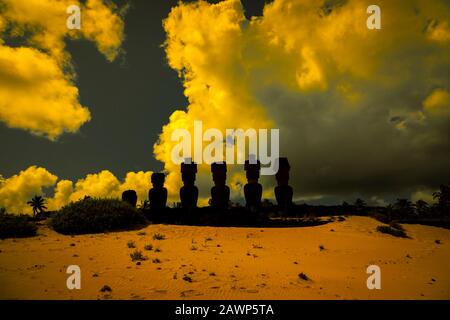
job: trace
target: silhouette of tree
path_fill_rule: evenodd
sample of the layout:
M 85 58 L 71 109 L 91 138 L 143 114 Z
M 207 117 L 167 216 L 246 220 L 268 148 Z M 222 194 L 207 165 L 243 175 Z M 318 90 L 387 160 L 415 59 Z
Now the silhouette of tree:
M 397 200 L 393 207 L 397 215 L 402 218 L 405 218 L 414 216 L 414 209 L 413 205 L 411 201 L 407 199 L 397 199 Z
M 386 215 L 389 222 L 394 218 L 394 209 L 392 205 L 390 204 L 386 206 Z
M 365 201 L 359 198 L 357 199 L 356 200 L 354 204 L 357 208 L 365 208 L 367 205 Z
M 448 216 L 450 215 L 450 185 L 440 185 L 440 190 L 434 193 L 433 194 L 433 198 L 438 200 L 437 207 L 438 210 L 441 215 Z
M 39 196 L 35 195 L 31 200 L 26 203 L 31 206 L 33 210 L 33 217 L 36 217 L 37 214 L 44 212 L 47 208 L 45 205 L 45 201 L 47 201 L 41 196 Z
M 418 200 L 414 205 L 416 214 L 419 217 L 426 217 L 430 212 L 430 208 L 427 202 L 426 202 L 422 200 Z

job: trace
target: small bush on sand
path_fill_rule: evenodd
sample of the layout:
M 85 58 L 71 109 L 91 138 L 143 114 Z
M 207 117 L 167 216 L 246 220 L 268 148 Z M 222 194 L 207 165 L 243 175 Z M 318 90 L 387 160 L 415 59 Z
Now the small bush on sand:
M 302 272 L 298 275 L 300 279 L 306 281 L 310 280 L 310 278 L 304 273 Z
M 165 240 L 165 236 L 164 234 L 156 233 L 153 235 L 153 239 L 156 240 Z
M 153 245 L 152 244 L 148 244 L 144 246 L 144 249 L 148 251 L 151 251 L 153 249 Z
M 11 238 L 16 238 L 31 237 L 36 235 L 37 228 L 35 224 L 29 221 L 29 217 L 24 215 L 17 215 L 7 214 L 5 210 L 0 211 L 0 239 Z
M 183 277 L 183 280 L 187 282 L 192 282 L 193 281 L 191 277 L 191 276 L 185 274 Z
M 134 251 L 134 252 L 130 254 L 130 256 L 133 262 L 138 261 L 144 261 L 148 259 L 143 255 L 141 251 L 137 250 Z
M 389 234 L 393 236 L 405 238 L 409 238 L 408 237 L 404 230 L 400 230 L 392 227 L 390 226 L 378 226 L 377 229 L 377 231 L 382 233 Z
M 100 199 L 86 198 L 76 202 L 70 203 L 59 210 L 54 216 L 51 221 L 51 225 L 54 230 L 63 234 L 75 234 L 98 233 L 112 231 L 127 230 L 131 230 L 144 225 L 146 221 L 144 216 L 138 210 L 127 203 L 116 199 Z
M 134 241 L 130 240 L 129 242 L 128 240 L 127 247 L 130 248 L 135 248 L 136 246 Z

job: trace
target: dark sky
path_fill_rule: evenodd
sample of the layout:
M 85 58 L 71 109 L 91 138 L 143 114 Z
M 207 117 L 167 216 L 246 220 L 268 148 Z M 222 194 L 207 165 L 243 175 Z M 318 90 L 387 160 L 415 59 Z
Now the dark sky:
M 184 109 L 187 105 L 182 85 L 175 72 L 167 65 L 163 45 L 165 38 L 162 21 L 178 2 L 173 0 L 161 0 L 155 1 L 133 0 L 125 18 L 125 40 L 123 44 L 124 55 L 112 63 L 107 62 L 103 55 L 99 53 L 92 42 L 84 41 L 67 41 L 67 49 L 71 54 L 77 77 L 76 84 L 79 90 L 81 104 L 88 107 L 93 119 L 81 127 L 77 134 L 63 134 L 55 143 L 43 137 L 35 136 L 24 130 L 8 128 L 5 124 L 0 123 L 0 136 L 3 143 L 0 161 L 1 175 L 8 177 L 33 165 L 42 166 L 62 179 L 76 180 L 105 169 L 111 171 L 119 178 L 123 178 L 128 171 L 162 170 L 162 164 L 153 158 L 153 145 L 156 141 L 163 125 L 167 123 L 171 113 L 177 109 Z M 260 0 L 243 1 L 248 19 L 253 15 L 261 15 L 264 1 Z M 120 5 L 128 1 L 114 1 Z

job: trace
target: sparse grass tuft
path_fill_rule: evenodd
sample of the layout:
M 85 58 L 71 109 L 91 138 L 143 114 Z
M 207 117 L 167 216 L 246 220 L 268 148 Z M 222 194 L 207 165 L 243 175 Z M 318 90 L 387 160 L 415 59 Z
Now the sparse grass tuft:
M 106 285 L 105 285 L 99 290 L 102 292 L 112 292 L 112 290 L 110 286 Z
M 153 236 L 153 239 L 156 240 L 165 240 L 166 238 L 164 234 L 159 233 L 155 233 Z
M 190 276 L 186 274 L 183 276 L 183 280 L 191 283 L 193 281 L 191 276 Z
M 127 247 L 130 248 L 136 248 L 136 245 L 134 241 L 131 240 L 127 242 Z
M 130 254 L 130 256 L 133 262 L 138 261 L 143 261 L 147 260 L 147 257 L 144 256 L 141 251 L 137 250 L 134 251 L 134 252 Z
M 152 244 L 148 244 L 144 246 L 144 249 L 148 251 L 151 251 L 153 249 L 153 245 Z

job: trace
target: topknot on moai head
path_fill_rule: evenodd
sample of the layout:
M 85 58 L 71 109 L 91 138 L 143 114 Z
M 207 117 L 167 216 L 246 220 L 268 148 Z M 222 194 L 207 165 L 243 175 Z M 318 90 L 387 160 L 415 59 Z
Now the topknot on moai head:
M 127 190 L 122 193 L 122 201 L 129 203 L 131 206 L 136 207 L 137 201 L 137 194 L 135 190 Z
M 211 170 L 213 178 L 214 183 L 217 185 L 224 185 L 226 181 L 227 169 L 227 167 L 226 162 L 215 162 L 211 164 Z
M 277 159 L 278 163 L 278 171 L 275 176 L 277 181 L 279 185 L 283 185 L 288 184 L 289 179 L 290 165 L 288 161 L 288 158 L 284 157 L 281 157 Z
M 185 162 L 181 163 L 181 167 L 182 181 L 186 184 L 193 184 L 195 181 L 197 170 L 197 164 L 193 162 L 190 158 L 186 158 Z
M 151 182 L 154 188 L 155 187 L 160 188 L 164 186 L 165 178 L 165 174 L 163 173 L 153 173 L 151 177 Z
M 259 160 L 256 160 L 256 156 L 250 155 L 249 160 L 246 160 L 245 163 L 244 168 L 246 172 L 246 177 L 249 182 L 258 180 L 260 176 L 260 173 L 261 165 Z

